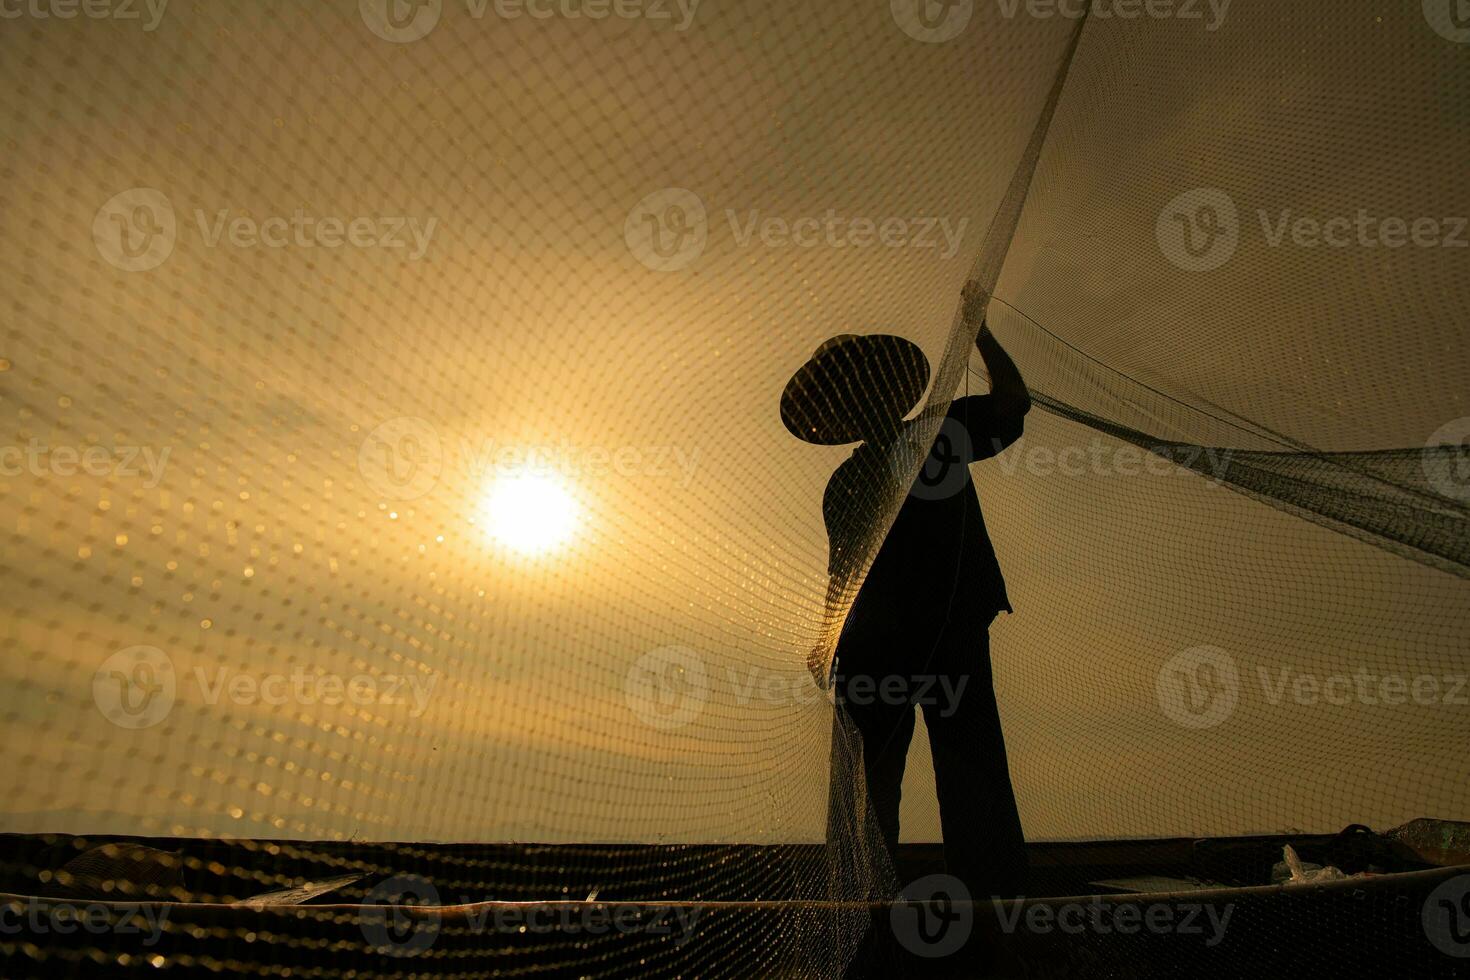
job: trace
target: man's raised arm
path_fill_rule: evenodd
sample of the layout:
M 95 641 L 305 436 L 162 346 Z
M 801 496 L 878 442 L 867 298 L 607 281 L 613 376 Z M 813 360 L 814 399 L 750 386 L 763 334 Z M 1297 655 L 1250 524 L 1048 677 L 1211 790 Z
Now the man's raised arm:
M 968 283 L 962 293 L 965 320 L 972 325 L 979 321 L 976 345 L 990 378 L 992 395 L 998 409 L 1018 417 L 1026 414 L 1032 405 L 1029 392 L 1017 367 L 992 334 L 984 320 L 985 308 L 990 297 L 974 283 Z

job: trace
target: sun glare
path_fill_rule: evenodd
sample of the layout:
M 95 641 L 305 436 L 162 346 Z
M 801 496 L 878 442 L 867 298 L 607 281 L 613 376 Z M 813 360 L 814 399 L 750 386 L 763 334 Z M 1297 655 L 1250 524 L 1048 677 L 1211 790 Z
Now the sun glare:
M 496 479 L 485 495 L 480 509 L 486 532 L 491 539 L 525 555 L 541 555 L 568 541 L 576 528 L 578 507 L 576 501 L 563 483 L 554 477 L 535 473 L 505 476 Z

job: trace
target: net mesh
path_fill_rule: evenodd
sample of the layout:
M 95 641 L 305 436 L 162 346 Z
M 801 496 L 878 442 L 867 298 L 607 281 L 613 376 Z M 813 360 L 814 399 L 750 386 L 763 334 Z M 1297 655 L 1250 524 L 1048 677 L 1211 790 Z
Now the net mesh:
M 223 903 L 330 873 L 361 875 L 350 901 L 387 876 L 446 900 L 784 901 L 772 920 L 734 908 L 676 962 L 688 976 L 838 975 L 861 956 L 867 901 L 892 900 L 904 883 L 871 822 L 858 741 L 818 685 L 833 652 L 823 488 L 852 447 L 807 445 L 784 429 L 778 402 L 787 379 L 831 336 L 883 332 L 918 343 L 933 369 L 917 429 L 931 440 L 952 398 L 988 388 L 959 299 L 966 282 L 990 294 L 989 325 L 1024 373 L 1035 403 L 1021 441 L 973 473 L 1016 611 L 991 627 L 994 683 L 1027 840 L 1066 841 L 1384 829 L 1421 816 L 1465 818 L 1470 473 L 1465 271 L 1470 32 L 1455 2 L 1323 4 L 1092 4 L 1089 17 L 1049 3 L 641 4 L 261 0 L 229 6 L 32 1 L 3 8 L 5 151 L 0 268 L 7 313 L 0 371 L 4 739 L 10 749 L 4 831 L 196 840 L 173 896 Z M 672 970 L 668 943 L 643 936 L 521 951 L 571 975 Z M 858 571 L 838 591 L 839 624 L 921 464 L 915 455 L 868 489 Z M 472 929 L 448 922 L 411 970 L 535 972 Z M 275 975 L 294 953 L 252 947 L 228 917 L 210 926 L 228 954 L 192 949 L 159 965 Z M 929 747 L 921 725 L 910 751 L 901 822 L 905 842 L 940 840 Z M 1 940 L 17 961 L 115 965 L 102 942 L 26 951 Z M 377 961 L 317 959 L 322 976 L 390 970 Z M 894 362 L 870 380 L 873 398 L 911 377 Z

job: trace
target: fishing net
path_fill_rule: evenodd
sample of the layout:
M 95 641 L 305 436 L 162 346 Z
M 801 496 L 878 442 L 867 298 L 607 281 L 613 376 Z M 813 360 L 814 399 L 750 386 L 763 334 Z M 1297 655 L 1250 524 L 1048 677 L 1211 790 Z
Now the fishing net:
M 966 282 L 989 294 L 988 321 L 1033 391 L 1023 439 L 972 472 L 1015 610 L 990 628 L 994 680 L 1026 839 L 1036 842 L 1331 832 L 1467 814 L 1470 445 L 1465 288 L 1470 25 L 1456 1 L 1321 3 L 648 3 L 344 0 L 226 5 L 31 0 L 0 5 L 5 116 L 1 493 L 6 832 L 152 840 L 181 867 L 148 892 L 217 905 L 339 873 L 344 903 L 600 900 L 764 903 L 714 909 L 695 940 L 636 926 L 503 952 L 517 932 L 449 921 L 386 946 L 355 912 L 319 913 L 318 942 L 271 943 L 227 916 L 173 929 L 188 951 L 117 962 L 105 937 L 59 945 L 0 936 L 16 968 L 201 968 L 266 976 L 305 962 L 319 974 L 836 976 L 862 957 L 869 911 L 908 885 L 875 831 L 859 775 L 862 748 L 821 686 L 841 621 L 923 461 L 907 453 L 865 492 L 858 560 L 830 615 L 824 486 L 853 449 L 793 439 L 777 406 L 785 383 L 828 337 L 881 332 L 919 344 L 931 370 L 915 431 L 932 440 L 952 398 L 989 389 L 959 297 Z M 940 840 L 923 725 L 911 746 L 902 807 L 904 842 Z M 56 835 L 8 871 L 12 881 L 62 868 L 83 846 Z M 872 396 L 913 380 L 897 360 L 866 378 Z

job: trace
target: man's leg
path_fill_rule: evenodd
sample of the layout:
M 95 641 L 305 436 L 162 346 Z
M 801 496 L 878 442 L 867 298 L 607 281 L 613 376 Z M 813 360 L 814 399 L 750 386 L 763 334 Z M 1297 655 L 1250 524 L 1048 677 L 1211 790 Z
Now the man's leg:
M 923 708 L 931 745 L 948 872 L 963 881 L 974 899 L 1022 894 L 1025 888 L 1026 858 L 1023 835 L 1011 782 L 1001 724 L 992 685 L 987 623 L 949 629 L 933 662 L 935 679 Z
M 862 805 L 865 796 L 890 855 L 896 851 L 899 829 L 899 810 L 904 769 L 915 723 L 915 708 L 905 701 L 886 703 L 881 693 L 883 678 L 877 666 L 892 658 L 892 649 L 887 643 L 874 643 L 871 650 L 854 646 L 843 652 L 836 683 L 838 720 L 834 725 L 833 780 L 829 825 L 839 819 L 853 820 L 852 807 Z M 860 745 L 865 793 L 840 792 L 836 782 L 840 763 L 837 740 L 846 737 L 850 742 L 854 732 Z M 849 759 L 844 766 L 853 769 L 855 760 Z
M 844 670 L 837 680 L 838 703 L 834 715 L 828 842 L 838 880 L 832 887 L 833 897 L 875 899 L 891 897 L 885 881 L 894 873 L 893 859 L 897 846 L 902 777 L 915 723 L 915 708 L 909 704 L 884 704 L 877 694 L 876 678 L 865 672 L 861 680 Z M 863 920 L 861 936 L 845 976 L 878 978 L 900 975 L 887 911 L 875 911 Z
M 906 704 L 885 704 L 873 690 L 873 684 L 864 681 L 855 692 L 850 682 L 845 685 L 852 698 L 839 700 L 839 710 L 845 711 L 860 735 L 867 796 L 890 855 L 896 852 L 899 830 L 899 812 L 906 759 L 915 726 L 915 712 L 913 706 Z

